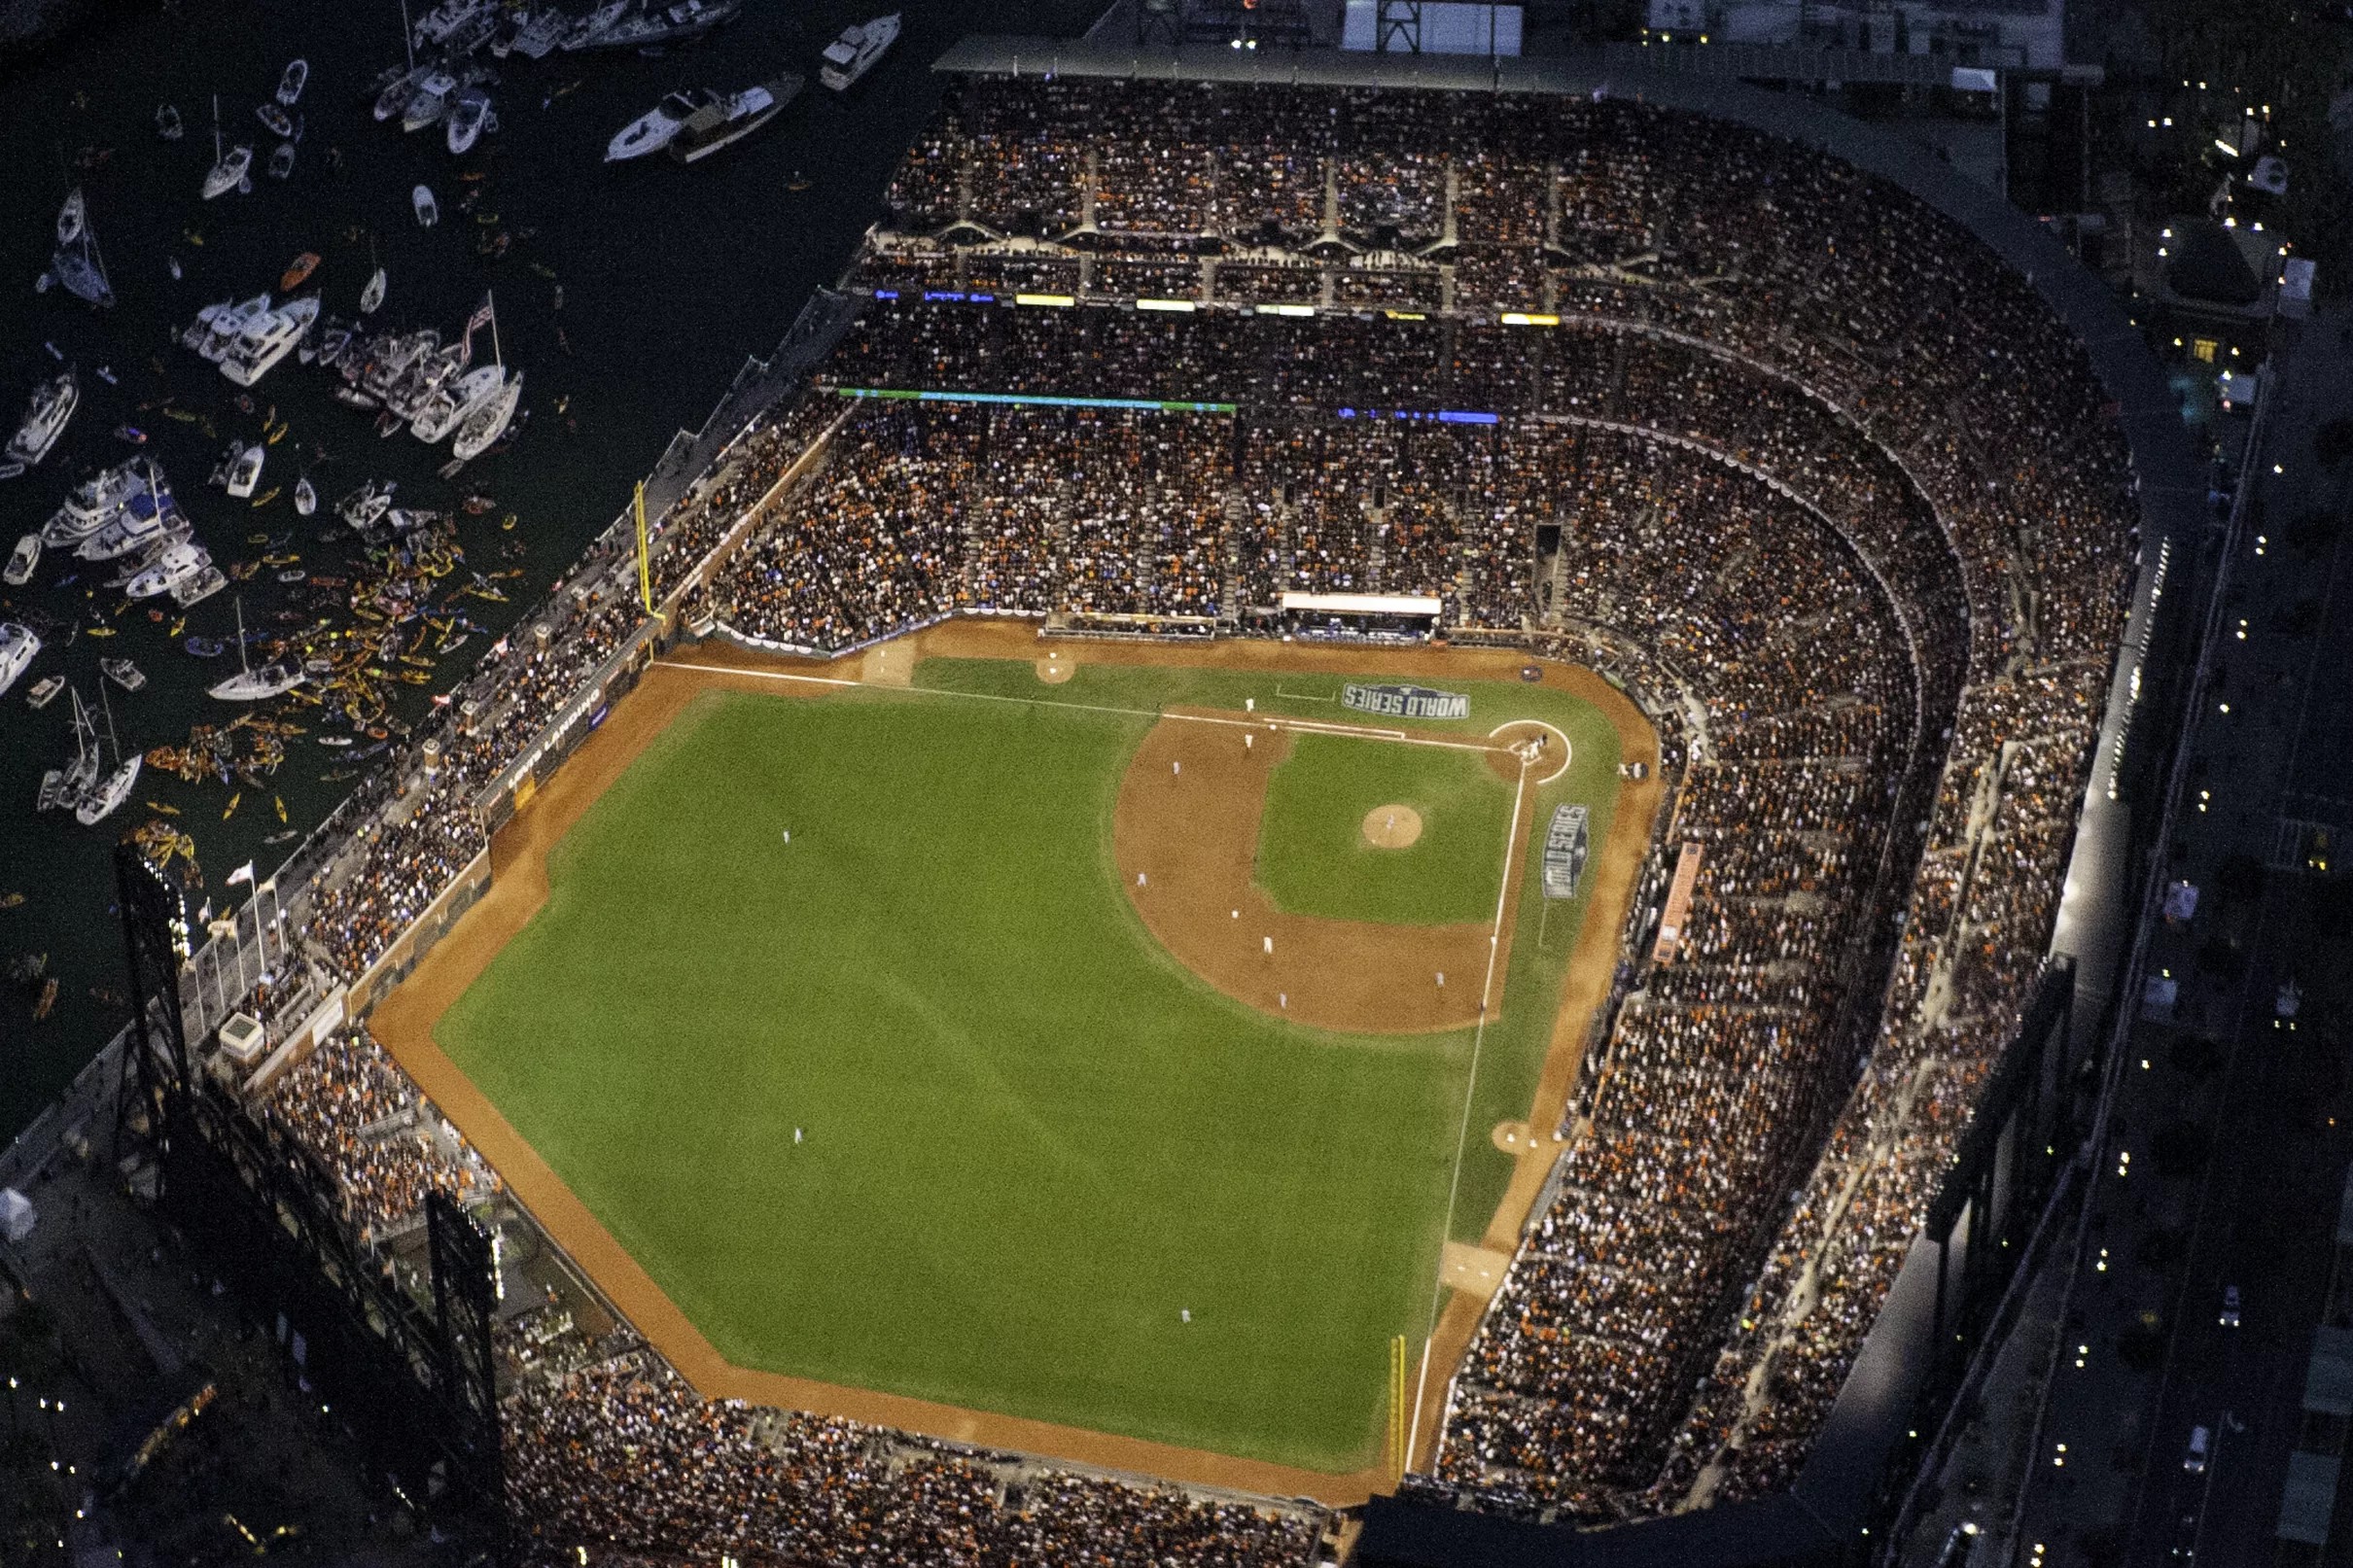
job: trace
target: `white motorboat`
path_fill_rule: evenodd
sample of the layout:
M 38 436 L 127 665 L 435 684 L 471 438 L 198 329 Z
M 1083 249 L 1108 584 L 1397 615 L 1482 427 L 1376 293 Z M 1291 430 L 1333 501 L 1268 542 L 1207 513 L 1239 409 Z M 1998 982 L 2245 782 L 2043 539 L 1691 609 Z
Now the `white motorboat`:
M 337 512 L 344 522 L 355 530 L 364 530 L 371 526 L 390 508 L 397 481 L 385 481 L 379 486 L 375 481 L 369 481 L 338 503 Z
M 213 566 L 209 551 L 192 540 L 183 540 L 167 545 L 125 585 L 126 596 L 133 600 L 149 599 L 172 591 Z
M 438 204 L 430 188 L 422 183 L 412 189 L 412 206 L 418 226 L 428 227 L 436 226 L 439 220 Z
M 432 445 L 446 436 L 501 389 L 504 377 L 498 366 L 483 366 L 467 370 L 454 381 L 445 384 L 429 397 L 410 426 L 416 437 Z
M 202 358 L 217 364 L 224 362 L 246 331 L 271 314 L 271 296 L 265 292 L 236 304 L 216 310 L 205 325 L 207 330 L 195 348 Z
M 595 46 L 628 15 L 636 0 L 602 0 L 562 41 L 560 47 L 564 52 L 575 52 Z
M 67 496 L 62 505 L 48 521 L 40 536 L 43 543 L 53 548 L 77 545 L 121 516 L 133 499 L 147 494 L 147 482 L 142 470 L 153 466 L 131 461 L 103 470 L 77 485 Z
M 292 139 L 296 131 L 295 122 L 282 107 L 273 102 L 265 102 L 256 107 L 257 120 L 271 133 L 282 138 Z
M 30 708 L 37 710 L 44 709 L 66 684 L 64 677 L 53 675 L 45 678 L 34 684 L 27 693 L 27 703 Z
M 274 151 L 266 167 L 266 173 L 271 179 L 283 181 L 291 177 L 295 164 L 297 154 L 296 144 L 290 141 L 280 143 Z
M 37 386 L 30 400 L 26 416 L 6 447 L 6 459 L 36 467 L 49 454 L 78 406 L 80 394 L 78 381 L 71 368 Z
M 103 658 L 98 661 L 101 673 L 128 692 L 135 692 L 144 688 L 148 679 L 130 659 L 124 658 Z M 102 699 L 105 694 L 101 686 Z
M 372 116 L 378 122 L 385 122 L 403 114 L 429 67 L 413 67 L 398 76 L 377 92 L 372 108 Z
M 36 531 L 21 536 L 11 553 L 5 569 L 0 569 L 0 581 L 10 586 L 21 586 L 28 582 L 37 568 L 43 545 L 42 535 Z
M 226 575 L 216 567 L 207 565 L 201 572 L 172 587 L 169 594 L 176 605 L 183 609 L 190 608 L 225 588 L 228 582 Z
M 751 87 L 698 110 L 680 129 L 667 150 L 676 160 L 690 163 L 706 157 L 760 128 L 797 97 L 806 81 L 796 73 L 790 73 L 771 82 Z
M 297 105 L 306 86 L 310 68 L 306 59 L 299 57 L 289 63 L 283 73 L 275 94 L 276 101 L 289 109 Z
M 227 493 L 233 499 L 250 499 L 255 492 L 265 462 L 266 446 L 260 442 L 254 442 L 247 445 L 231 465 L 226 485 Z
M 76 557 L 92 562 L 112 560 L 135 552 L 152 549 L 187 537 L 193 530 L 166 489 L 159 498 L 150 490 L 160 482 L 151 478 L 118 516 L 75 546 Z
M 649 4 L 636 15 L 622 17 L 599 34 L 587 47 L 602 49 L 641 49 L 698 37 L 734 18 L 742 12 L 744 0 L 674 0 L 669 4 Z
M 484 0 L 442 0 L 417 21 L 413 31 L 415 48 L 426 49 L 441 44 L 466 27 L 484 10 Z
M 495 123 L 490 93 L 479 86 L 461 89 L 449 114 L 445 131 L 445 143 L 452 156 L 462 156 L 472 148 L 487 128 Z
M 504 378 L 496 390 L 476 406 L 458 427 L 452 445 L 452 457 L 462 462 L 472 460 L 496 441 L 511 422 L 519 401 L 523 375 L 519 371 Z
M 18 678 L 40 650 L 42 641 L 29 627 L 14 622 L 0 622 L 0 693 L 4 693 Z
M 604 160 L 608 162 L 627 160 L 647 156 L 665 148 L 694 114 L 718 100 L 718 95 L 706 89 L 685 89 L 669 93 L 653 108 L 625 126 L 610 140 Z
M 359 308 L 362 315 L 372 314 L 383 302 L 387 291 L 388 281 L 385 269 L 379 265 L 374 270 L 360 296 Z
M 60 246 L 69 245 L 81 237 L 87 221 L 87 210 L 84 192 L 79 186 L 70 192 L 60 211 L 56 223 L 56 243 Z
M 223 152 L 217 94 L 212 101 L 216 148 L 216 161 L 203 180 L 202 194 L 207 201 L 244 186 L 248 179 L 253 155 L 251 147 L 239 144 Z
M 404 110 L 403 130 L 413 133 L 439 122 L 448 114 L 460 87 L 457 79 L 446 70 L 436 68 L 427 72 L 418 82 Z
M 318 499 L 315 488 L 305 473 L 299 478 L 294 492 L 293 505 L 298 515 L 306 517 L 315 513 Z
M 246 327 L 220 363 L 223 375 L 240 386 L 252 387 L 292 350 L 314 326 L 320 311 L 320 299 L 314 295 L 291 301 Z
M 558 48 L 573 26 L 572 18 L 557 7 L 548 6 L 533 13 L 515 33 L 511 46 L 513 51 L 535 60 L 544 58 Z
M 847 29 L 824 51 L 820 78 L 825 87 L 836 91 L 846 91 L 869 71 L 896 41 L 900 29 L 900 14 L 895 13 Z

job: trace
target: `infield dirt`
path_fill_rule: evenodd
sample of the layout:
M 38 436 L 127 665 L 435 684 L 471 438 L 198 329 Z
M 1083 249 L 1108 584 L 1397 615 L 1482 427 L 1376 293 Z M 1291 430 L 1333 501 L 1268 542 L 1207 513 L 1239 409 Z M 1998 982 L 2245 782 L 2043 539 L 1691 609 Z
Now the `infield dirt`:
M 841 662 L 769 657 L 712 643 L 655 663 L 602 725 L 493 839 L 491 889 L 375 1009 L 369 1028 L 422 1089 L 497 1167 L 512 1192 L 618 1309 L 701 1393 L 886 1425 L 940 1438 L 1243 1491 L 1352 1504 L 1386 1488 L 1386 1466 L 1335 1475 L 744 1368 L 727 1361 L 434 1040 L 434 1025 L 547 899 L 546 854 L 697 693 L 718 689 L 818 696 L 847 680 L 903 685 L 915 661 L 931 656 L 1038 661 L 1038 635 L 1028 625 L 959 620 Z M 1605 842 L 1595 847 L 1586 934 L 1569 958 L 1547 1054 L 1525 1127 L 1558 1127 L 1574 1082 L 1592 1014 L 1606 995 L 1626 909 L 1662 797 L 1655 737 L 1633 705 L 1590 671 L 1544 661 L 1542 683 L 1583 697 L 1611 720 L 1626 762 L 1648 762 L 1648 779 L 1624 783 Z M 1207 645 L 1059 644 L 1056 667 L 1107 663 L 1513 680 L 1532 662 L 1518 650 L 1313 647 L 1253 641 Z M 1475 1290 L 1450 1290 L 1416 1380 L 1412 1454 L 1423 1463 L 1434 1440 L 1445 1382 L 1466 1348 L 1486 1300 Z M 1515 1136 L 1514 1175 L 1483 1237 L 1480 1250 L 1508 1256 L 1561 1144 L 1549 1134 Z

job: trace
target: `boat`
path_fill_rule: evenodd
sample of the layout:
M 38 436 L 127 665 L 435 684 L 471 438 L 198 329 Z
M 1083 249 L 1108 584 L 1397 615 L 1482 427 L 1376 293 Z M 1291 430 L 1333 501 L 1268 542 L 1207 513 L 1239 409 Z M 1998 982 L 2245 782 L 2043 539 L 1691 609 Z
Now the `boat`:
M 296 107 L 307 84 L 309 68 L 306 58 L 298 57 L 290 62 L 285 69 L 275 94 L 276 102 L 288 108 Z
M 438 67 L 429 70 L 417 83 L 403 112 L 403 130 L 413 133 L 439 122 L 447 115 L 460 86 L 456 78 L 446 70 Z
M 824 51 L 819 80 L 828 88 L 843 93 L 869 72 L 896 41 L 900 29 L 900 14 L 895 13 L 847 29 Z
M 380 486 L 374 481 L 369 481 L 337 504 L 337 513 L 347 525 L 356 530 L 363 530 L 372 525 L 390 508 L 397 481 L 385 481 Z
M 143 688 L 147 682 L 144 675 L 128 658 L 109 658 L 98 661 L 102 674 L 127 691 L 135 692 Z
M 533 13 L 515 32 L 511 46 L 513 51 L 535 60 L 544 58 L 555 51 L 574 26 L 573 19 L 557 7 L 549 6 Z
M 189 536 L 193 529 L 151 463 L 150 471 L 113 518 L 74 545 L 77 558 L 88 561 L 106 561 L 153 549 Z
M 42 543 L 52 548 L 78 545 L 124 514 L 134 500 L 149 496 L 149 472 L 155 465 L 131 461 L 104 470 L 76 486 L 45 525 L 41 535 Z
M 383 302 L 388 285 L 387 274 L 382 266 L 377 265 L 360 296 L 359 308 L 362 315 L 372 314 Z
M 635 0 L 605 0 L 580 20 L 561 42 L 560 48 L 568 52 L 594 47 L 608 31 L 627 16 Z
M 117 760 L 116 766 L 84 789 L 75 804 L 76 820 L 86 826 L 94 825 L 121 807 L 129 796 L 137 781 L 143 760 L 141 753 L 123 754 L 111 718 L 111 708 L 101 687 L 102 705 L 105 709 L 109 736 Z
M 21 586 L 28 582 L 37 568 L 42 549 L 42 538 L 39 532 L 31 532 L 20 537 L 11 553 L 5 568 L 0 570 L 0 581 L 10 586 Z
M 420 183 L 412 190 L 412 207 L 419 226 L 431 227 L 438 224 L 439 218 L 438 204 L 430 188 Z
M 685 89 L 666 94 L 656 106 L 626 125 L 610 140 L 605 157 L 606 162 L 622 161 L 648 156 L 666 147 L 691 116 L 718 100 L 718 95 L 706 89 Z
M 266 447 L 259 441 L 246 446 L 231 468 L 226 486 L 228 494 L 233 499 L 250 499 L 254 494 L 264 464 Z
M 687 164 L 707 157 L 765 125 L 800 94 L 806 80 L 796 73 L 789 73 L 770 82 L 751 87 L 702 108 L 690 117 L 668 146 L 671 157 Z
M 209 316 L 199 312 L 199 321 L 205 329 L 194 347 L 202 358 L 217 364 L 225 360 L 246 331 L 271 314 L 271 296 L 265 293 L 235 304 L 214 307 Z
M 481 87 L 469 87 L 461 90 L 449 114 L 445 133 L 446 149 L 454 156 L 461 156 L 472 149 L 485 129 L 496 127 L 490 94 Z
M 184 644 L 184 650 L 193 657 L 204 659 L 216 657 L 223 651 L 225 645 L 220 640 L 197 636 L 188 638 Z
M 310 679 L 299 666 L 286 661 L 273 662 L 256 670 L 246 660 L 246 644 L 240 600 L 237 611 L 240 674 L 209 686 L 208 695 L 220 700 L 240 702 L 261 701 L 280 695 Z
M 75 373 L 70 368 L 37 386 L 30 400 L 26 416 L 5 449 L 7 459 L 38 467 L 53 446 L 79 404 L 80 391 Z
M 310 277 L 320 263 L 321 258 L 316 252 L 304 252 L 295 258 L 281 277 L 279 288 L 282 293 L 291 293 Z
M 90 719 L 77 690 L 72 693 L 73 709 L 71 731 L 76 743 L 76 757 L 64 767 L 46 771 L 39 789 L 36 810 L 45 811 L 54 808 L 76 806 L 98 780 L 102 757 L 96 743 L 94 722 Z
M 213 567 L 212 557 L 204 547 L 191 540 L 184 540 L 166 546 L 125 585 L 126 596 L 133 600 L 150 599 L 170 592 Z
M 452 445 L 453 459 L 460 462 L 469 461 L 478 455 L 503 435 L 513 417 L 519 401 L 523 377 L 518 370 L 510 376 L 503 376 L 501 384 L 458 426 Z
M 412 67 L 400 73 L 376 93 L 371 113 L 376 121 L 385 122 L 404 113 L 427 67 Z
M 203 179 L 202 197 L 208 200 L 244 187 L 248 179 L 253 154 L 250 146 L 239 144 L 223 151 L 216 95 L 213 101 L 213 112 L 216 147 L 216 161 Z
M 0 694 L 4 694 L 29 665 L 42 647 L 41 640 L 30 627 L 16 622 L 0 622 Z
M 743 0 L 676 0 L 670 5 L 650 5 L 634 16 L 619 17 L 584 47 L 595 49 L 641 49 L 698 37 L 736 17 L 743 10 Z
M 89 224 L 83 191 L 78 186 L 69 195 L 57 219 L 57 243 L 52 257 L 50 272 L 69 293 L 97 308 L 110 307 L 116 299 L 98 252 L 93 229 Z
M 170 595 L 178 607 L 185 609 L 200 602 L 227 586 L 228 578 L 217 566 L 207 565 L 200 573 L 171 587 Z
M 415 23 L 412 36 L 415 48 L 424 49 L 442 44 L 473 22 L 485 8 L 485 0 L 442 0 Z
M 411 432 L 420 439 L 431 445 L 444 438 L 484 402 L 499 392 L 504 376 L 497 365 L 474 367 L 431 395 L 411 423 Z
M 251 388 L 295 347 L 315 324 L 321 307 L 317 295 L 294 300 L 246 327 L 220 363 L 222 373 L 235 384 Z M 230 494 L 239 495 L 232 482 Z
M 266 102 L 257 106 L 256 115 L 260 122 L 275 136 L 290 139 L 295 135 L 294 122 L 283 107 L 273 102 Z
M 316 492 L 306 474 L 299 477 L 294 493 L 293 504 L 298 516 L 310 516 L 315 512 L 317 502 Z
M 296 161 L 296 144 L 290 140 L 279 144 L 272 154 L 265 171 L 269 178 L 282 181 L 291 177 Z
M 146 433 L 138 427 L 127 424 L 117 426 L 113 434 L 117 439 L 135 446 L 146 445 L 149 438 Z
M 29 689 L 27 701 L 30 708 L 37 710 L 44 709 L 66 684 L 64 677 L 52 675 L 38 681 Z
M 155 118 L 156 128 L 161 138 L 170 142 L 177 142 L 184 137 L 184 122 L 176 106 L 168 102 L 158 103 Z

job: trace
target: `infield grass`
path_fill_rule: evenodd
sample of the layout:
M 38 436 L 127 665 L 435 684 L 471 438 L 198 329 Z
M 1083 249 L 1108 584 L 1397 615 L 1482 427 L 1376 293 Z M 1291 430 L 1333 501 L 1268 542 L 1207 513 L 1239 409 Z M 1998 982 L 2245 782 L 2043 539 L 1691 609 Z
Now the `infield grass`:
M 549 857 L 549 902 L 439 1021 L 437 1039 L 722 1353 L 740 1365 L 1338 1473 L 1376 1461 L 1387 1339 L 1426 1328 L 1473 1035 L 1353 1036 L 1294 1027 L 1227 999 L 1174 962 L 1136 919 L 1111 868 L 1111 818 L 1122 768 L 1164 702 L 1243 701 L 1219 672 L 1090 667 L 1067 687 L 1040 688 L 1026 664 L 926 661 L 922 684 L 1023 702 L 860 689 L 813 698 L 709 694 L 695 701 L 585 814 Z M 1485 1037 L 1454 1234 L 1476 1237 L 1509 1174 L 1484 1129 L 1528 1107 L 1575 920 L 1554 914 L 1549 942 L 1516 941 L 1505 1005 Z M 1525 713 L 1579 726 L 1579 768 L 1538 799 L 1585 787 L 1603 842 L 1616 755 L 1606 720 L 1562 693 L 1495 688 Z M 1491 914 L 1501 820 L 1481 854 Z
M 1479 751 L 1305 733 L 1292 738 L 1292 753 L 1270 774 L 1255 879 L 1281 910 L 1328 919 L 1422 925 L 1493 920 L 1505 835 L 1515 791 Z M 1415 843 L 1403 849 L 1375 848 L 1363 834 L 1366 814 L 1386 805 L 1406 805 L 1420 814 L 1423 831 Z

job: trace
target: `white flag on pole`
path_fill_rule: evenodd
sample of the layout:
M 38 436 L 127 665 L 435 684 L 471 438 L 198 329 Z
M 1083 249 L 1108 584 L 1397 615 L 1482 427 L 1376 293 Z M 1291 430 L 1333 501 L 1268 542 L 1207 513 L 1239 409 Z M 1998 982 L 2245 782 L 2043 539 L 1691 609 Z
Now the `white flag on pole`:
M 255 874 L 255 865 L 251 860 L 228 874 L 225 881 L 225 886 L 234 886 L 240 883 L 252 884 Z

